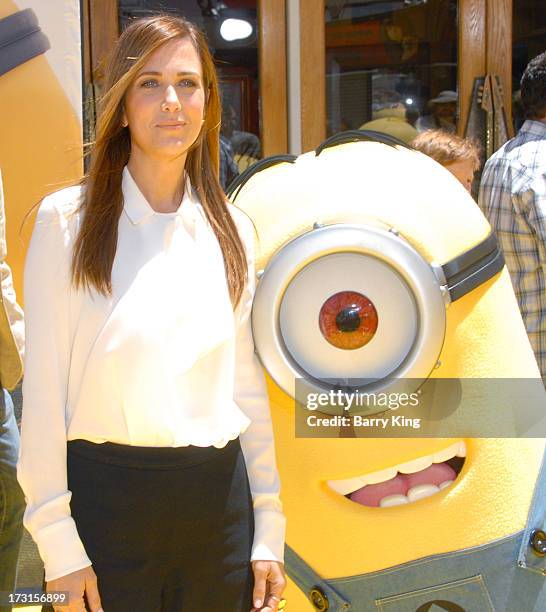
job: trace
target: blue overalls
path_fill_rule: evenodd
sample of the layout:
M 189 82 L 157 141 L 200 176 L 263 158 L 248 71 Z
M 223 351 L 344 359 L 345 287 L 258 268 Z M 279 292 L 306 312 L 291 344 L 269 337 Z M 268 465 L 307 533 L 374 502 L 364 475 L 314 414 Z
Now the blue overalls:
M 286 573 L 310 599 L 316 610 L 334 612 L 342 611 L 361 612 L 439 612 L 443 610 L 457 612 L 546 612 L 546 455 L 545 451 L 524 530 L 510 536 L 479 546 L 459 551 L 422 558 L 380 571 L 344 578 L 324 580 L 287 545 L 285 555 Z

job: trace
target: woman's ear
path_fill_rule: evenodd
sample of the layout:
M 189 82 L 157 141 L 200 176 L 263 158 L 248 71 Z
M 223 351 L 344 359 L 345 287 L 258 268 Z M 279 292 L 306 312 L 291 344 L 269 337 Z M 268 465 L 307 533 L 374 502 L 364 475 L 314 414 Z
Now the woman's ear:
M 121 120 L 122 127 L 124 127 L 124 128 L 128 126 L 128 121 L 126 113 L 125 108 L 124 102 L 122 100 L 121 107 L 121 111 L 122 115 Z

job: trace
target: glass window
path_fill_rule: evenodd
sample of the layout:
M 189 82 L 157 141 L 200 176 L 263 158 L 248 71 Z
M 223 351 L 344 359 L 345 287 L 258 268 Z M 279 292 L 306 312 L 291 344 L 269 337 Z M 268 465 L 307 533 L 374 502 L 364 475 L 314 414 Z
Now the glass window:
M 381 131 L 409 143 L 421 130 L 440 128 L 452 132 L 457 128 L 457 0 L 325 0 L 327 134 L 358 128 Z
M 512 84 L 513 97 L 512 112 L 515 131 L 518 131 L 525 119 L 521 106 L 519 94 L 521 77 L 529 61 L 546 50 L 546 2 L 542 0 L 514 0 L 513 9 L 513 43 Z

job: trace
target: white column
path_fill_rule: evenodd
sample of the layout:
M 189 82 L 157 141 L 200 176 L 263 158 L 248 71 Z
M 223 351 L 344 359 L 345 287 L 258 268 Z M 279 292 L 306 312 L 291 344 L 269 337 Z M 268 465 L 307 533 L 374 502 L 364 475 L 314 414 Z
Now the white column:
M 300 69 L 300 5 L 299 0 L 286 0 L 287 32 L 287 53 L 288 105 L 288 147 L 289 153 L 297 155 L 301 154 L 302 150 L 301 139 L 301 92 Z

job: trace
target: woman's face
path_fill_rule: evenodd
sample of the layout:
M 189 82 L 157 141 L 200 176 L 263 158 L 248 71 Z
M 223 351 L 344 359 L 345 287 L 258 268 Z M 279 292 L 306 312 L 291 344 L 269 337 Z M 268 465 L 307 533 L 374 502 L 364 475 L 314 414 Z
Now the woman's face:
M 128 89 L 125 98 L 123 119 L 130 129 L 132 155 L 137 151 L 146 156 L 171 159 L 185 153 L 196 140 L 203 123 L 205 108 L 205 95 L 200 58 L 190 39 L 186 37 L 165 44 L 151 54 Z

